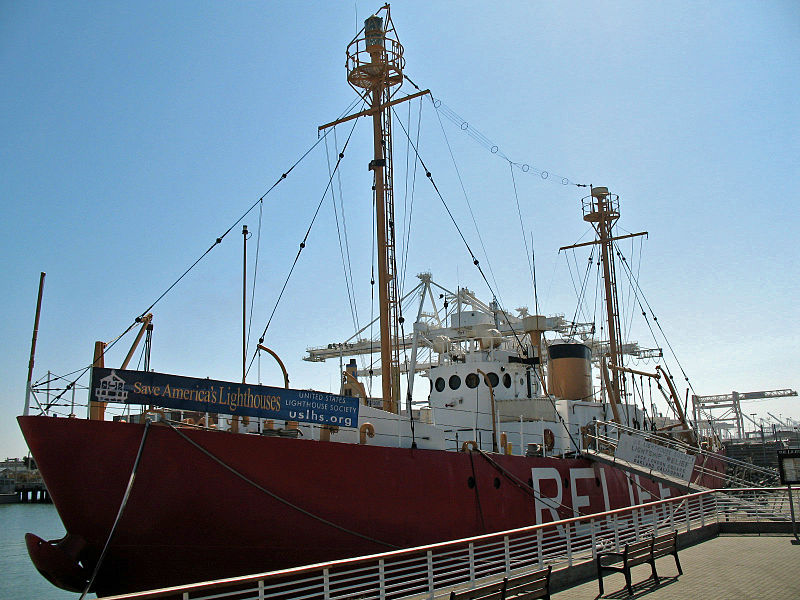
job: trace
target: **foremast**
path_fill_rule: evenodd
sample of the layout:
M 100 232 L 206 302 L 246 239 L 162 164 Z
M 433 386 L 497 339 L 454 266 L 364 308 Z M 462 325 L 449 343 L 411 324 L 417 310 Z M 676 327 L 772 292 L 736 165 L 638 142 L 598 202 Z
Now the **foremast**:
M 379 12 L 385 11 L 385 18 L 373 15 L 366 19 L 362 37 L 356 36 L 347 49 L 348 82 L 369 104 L 373 122 L 374 157 L 368 164 L 374 175 L 373 184 L 377 234 L 378 286 L 380 314 L 381 366 L 383 408 L 390 412 L 397 413 L 400 390 L 399 347 L 401 317 L 399 300 L 395 251 L 395 237 L 393 191 L 391 125 L 391 96 L 403 81 L 403 48 L 397 37 L 390 17 L 389 6 L 385 5 Z

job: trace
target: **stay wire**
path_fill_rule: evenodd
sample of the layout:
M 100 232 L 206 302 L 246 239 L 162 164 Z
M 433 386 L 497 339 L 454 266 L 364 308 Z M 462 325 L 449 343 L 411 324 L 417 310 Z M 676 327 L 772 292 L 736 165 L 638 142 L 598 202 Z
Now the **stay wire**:
M 260 256 L 260 244 L 262 232 L 263 208 L 263 200 L 259 205 L 259 215 L 257 237 L 257 242 L 254 265 L 253 272 L 253 280 L 251 296 L 250 309 L 247 332 L 247 340 L 248 346 L 246 346 L 245 353 L 246 355 L 251 335 L 257 281 L 259 256 Z
M 101 355 L 103 357 L 116 343 L 136 326 L 187 274 L 227 236 L 253 209 L 256 205 L 263 204 L 263 200 L 279 184 L 312 152 L 329 133 L 330 129 L 318 137 L 317 141 L 313 144 L 266 190 L 262 196 L 247 209 L 221 236 L 217 238 L 211 246 L 196 260 L 146 309 L 118 336 L 106 344 Z M 61 397 L 77 383 L 92 367 L 94 362 L 86 366 L 75 370 L 64 376 L 68 377 L 80 373 L 57 398 Z M 358 103 L 359 99 L 355 99 L 343 112 L 343 114 L 349 112 Z
M 134 463 L 117 515 L 98 559 L 96 563 L 92 574 L 79 600 L 83 600 L 93 585 L 108 550 L 111 541 L 128 501 L 140 463 L 143 451 L 148 434 L 150 425 L 150 420 L 146 420 L 143 433 Z
M 515 201 L 524 244 L 526 257 L 528 261 L 532 284 L 535 293 L 536 284 L 531 255 L 531 251 L 528 247 L 527 238 L 521 211 L 517 186 L 514 174 L 513 166 L 509 161 L 509 167 L 513 188 Z M 538 300 L 536 303 L 536 312 L 538 315 Z
M 86 366 L 66 374 L 64 377 L 70 377 L 76 373 L 80 374 L 66 386 L 64 390 L 53 399 L 53 403 L 54 403 L 61 399 L 67 391 L 71 390 L 84 375 L 94 366 L 94 362 Z M 140 322 L 138 318 L 132 323 L 119 335 L 110 342 L 106 343 L 100 356 L 102 358 L 104 358 L 106 353 L 121 339 L 129 332 Z
M 585 299 L 589 277 L 593 264 L 594 248 L 592 248 L 587 265 L 576 307 L 570 331 L 570 336 L 575 335 L 575 327 L 578 319 L 581 315 L 581 312 Z M 583 315 L 586 319 L 589 315 Z
M 314 213 L 312 219 L 300 244 L 297 253 L 281 289 L 272 311 L 266 325 L 259 339 L 259 343 L 263 344 L 264 339 L 274 316 L 281 301 L 289 281 L 298 262 L 320 210 L 323 203 L 333 182 L 333 177 L 338 170 L 359 119 L 355 119 L 347 139 L 339 155 L 333 172 L 330 177 Z M 249 373 L 258 351 L 254 352 L 245 374 Z
M 496 288 L 499 287 L 497 283 L 489 257 L 475 216 L 459 169 L 449 140 L 442 122 L 438 110 L 437 116 L 455 171 L 474 226 L 491 276 Z
M 337 173 L 337 182 L 339 189 L 339 194 L 340 210 L 342 218 L 342 227 L 344 238 L 348 269 L 348 275 L 351 289 L 353 293 L 353 307 L 355 315 L 356 329 L 360 328 L 360 320 L 358 312 L 357 300 L 355 296 L 355 289 L 354 280 L 352 272 L 352 264 L 350 255 L 349 240 L 347 229 L 346 218 L 343 197 L 341 174 L 341 169 Z M 338 141 L 335 126 L 334 129 L 334 145 L 338 149 Z
M 407 223 L 404 223 L 404 237 L 402 258 L 401 285 L 401 295 L 405 285 L 406 275 L 408 263 L 408 257 L 410 245 L 410 237 L 416 187 L 417 169 L 419 163 L 416 159 L 413 164 L 412 180 L 411 185 L 411 197 L 407 219 Z M 417 119 L 416 147 L 419 147 L 420 139 L 422 112 L 423 102 L 421 98 L 418 103 L 419 109 Z M 410 128 L 410 117 L 409 119 L 409 130 Z M 410 111 L 410 102 L 409 104 L 409 113 Z
M 673 347 L 662 328 L 660 323 L 642 290 L 637 277 L 633 275 L 630 267 L 627 262 L 618 250 L 617 251 L 622 258 L 621 262 L 626 273 L 634 282 L 634 292 L 635 298 L 653 334 L 652 329 L 649 325 L 649 321 L 639 298 L 641 297 L 650 312 L 651 316 L 667 345 L 687 384 L 694 394 L 697 395 L 690 380 L 683 367 Z M 667 372 L 669 376 L 669 369 L 667 365 Z
M 586 184 L 575 183 L 568 178 L 557 175 L 546 170 L 540 170 L 526 163 L 512 161 L 493 141 L 472 126 L 439 98 L 435 98 L 431 94 L 431 101 L 438 114 L 440 112 L 449 120 L 491 153 L 505 160 L 523 172 L 537 174 L 544 180 L 558 181 L 562 185 L 573 185 L 586 188 Z M 421 91 L 421 88 L 408 77 L 404 75 L 404 77 L 416 90 Z
M 349 256 L 348 252 L 348 259 L 346 260 L 342 234 L 340 226 L 335 192 L 332 186 L 330 190 L 332 198 L 332 203 L 339 246 L 340 254 L 351 316 L 355 329 L 358 329 L 357 313 L 354 307 L 354 296 L 351 289 L 351 282 L 348 276 Z M 329 173 L 332 177 L 330 158 L 328 145 L 326 141 L 325 147 L 326 151 L 326 161 Z M 335 146 L 338 155 L 338 145 Z M 340 199 L 341 197 L 341 184 L 340 186 Z
M 209 248 L 193 263 L 146 309 L 140 315 L 141 319 L 182 280 L 196 265 L 218 245 L 222 243 L 223 239 L 259 204 L 263 202 L 264 198 L 274 190 L 292 171 L 299 164 L 326 138 L 330 130 L 321 135 L 313 145 L 272 184 L 262 196 L 251 205 L 223 234 L 216 238 Z
M 426 176 L 430 182 L 462 240 L 474 264 L 478 270 L 487 287 L 492 294 L 493 298 L 497 299 L 498 295 L 489 281 L 479 262 L 466 239 L 454 216 L 437 185 L 420 154 L 416 145 L 412 143 L 412 147 L 414 150 L 417 159 L 425 171 Z M 503 314 L 510 329 L 515 339 L 525 355 L 527 355 L 527 349 L 522 343 L 510 320 L 507 312 L 501 307 L 499 312 Z M 408 132 L 403 126 L 402 121 L 398 122 L 409 140 L 410 138 Z
M 301 507 L 278 495 L 262 486 L 219 458 L 204 447 L 190 438 L 169 422 L 168 426 L 183 439 L 202 453 L 230 472 L 250 485 L 281 503 L 317 521 L 343 532 L 368 541 L 374 543 L 394 549 L 398 548 L 397 546 L 357 532 L 332 522 Z

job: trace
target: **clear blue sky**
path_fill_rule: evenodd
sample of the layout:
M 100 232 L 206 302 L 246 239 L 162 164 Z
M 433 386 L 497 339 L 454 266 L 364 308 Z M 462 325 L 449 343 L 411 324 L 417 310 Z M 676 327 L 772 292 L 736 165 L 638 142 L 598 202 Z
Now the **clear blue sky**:
M 394 21 L 406 50 L 407 74 L 499 146 L 509 158 L 581 182 L 607 186 L 622 197 L 622 228 L 651 233 L 643 248 L 641 285 L 699 394 L 800 387 L 798 203 L 800 172 L 800 6 L 795 2 L 396 2 L 392 5 Z M 317 139 L 316 126 L 336 118 L 355 97 L 345 80 L 344 48 L 378 2 L 1 2 L 0 11 L 0 167 L 2 278 L 5 284 L 0 352 L 0 456 L 26 452 L 14 419 L 21 411 L 39 271 L 48 272 L 34 378 L 70 372 L 90 363 L 93 342 L 116 337 Z M 508 163 L 493 155 L 445 118 L 443 132 L 430 102 L 423 104 L 420 150 L 483 264 L 491 266 L 500 296 L 509 308 L 534 305 Z M 240 225 L 156 308 L 152 367 L 160 371 L 235 380 L 240 372 Z M 301 362 L 306 347 L 345 339 L 352 330 L 332 207 L 327 200 L 266 339 L 285 358 L 295 387 L 336 388 L 336 366 Z M 585 236 L 580 214 L 581 190 L 531 172 L 515 174 L 526 231 L 535 233 L 541 312 L 573 314 L 576 300 L 564 259 L 556 250 Z M 254 329 L 262 329 L 328 178 L 322 144 L 265 200 Z M 425 180 L 417 182 L 409 273 L 429 270 L 446 286 L 467 285 L 483 297 L 490 295 Z M 342 184 L 361 321 L 369 314 L 370 206 L 367 123 L 359 123 L 343 163 Z M 746 412 L 800 417 L 797 398 L 745 405 Z M 483 253 L 448 151 L 449 140 L 487 252 Z M 398 205 L 402 204 L 406 147 L 398 126 Z M 263 363 L 263 382 L 280 384 L 276 367 Z M 122 361 L 122 344 L 109 355 L 110 365 Z M 252 213 L 243 221 L 255 231 L 259 215 Z M 636 338 L 647 347 L 646 329 L 633 329 Z M 350 129 L 339 127 L 336 135 L 340 146 Z

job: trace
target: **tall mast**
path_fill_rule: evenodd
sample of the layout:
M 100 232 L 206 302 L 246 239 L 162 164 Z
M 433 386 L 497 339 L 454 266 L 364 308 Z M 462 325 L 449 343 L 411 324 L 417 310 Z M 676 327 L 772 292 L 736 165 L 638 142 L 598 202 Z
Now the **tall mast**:
M 560 248 L 560 251 L 590 245 L 600 245 L 605 293 L 606 316 L 609 340 L 609 351 L 608 356 L 610 365 L 611 379 L 606 386 L 606 393 L 613 406 L 623 401 L 625 394 L 624 377 L 621 382 L 619 366 L 622 367 L 622 348 L 613 243 L 618 240 L 647 235 L 647 231 L 615 237 L 612 230 L 614 225 L 619 218 L 619 195 L 609 193 L 607 187 L 591 187 L 591 195 L 582 199 L 584 220 L 591 223 L 597 234 L 597 240 L 577 244 Z
M 376 15 L 366 19 L 362 37 L 357 36 L 348 46 L 347 53 L 348 82 L 369 104 L 373 121 L 374 157 L 368 164 L 374 175 L 373 187 L 376 217 L 378 265 L 378 282 L 380 317 L 382 391 L 384 411 L 398 412 L 399 386 L 399 325 L 400 313 L 395 254 L 395 240 L 392 165 L 391 119 L 392 87 L 402 83 L 403 49 L 396 36 L 387 5 L 380 9 L 386 13 L 385 19 Z
M 606 304 L 606 312 L 609 342 L 609 360 L 612 366 L 622 366 L 620 353 L 621 345 L 621 336 L 613 250 L 612 227 L 619 218 L 619 196 L 610 193 L 606 187 L 592 187 L 591 192 L 590 209 L 584 216 L 584 220 L 590 222 L 596 230 L 601 251 Z M 612 368 L 611 392 L 616 402 L 621 402 L 619 370 Z

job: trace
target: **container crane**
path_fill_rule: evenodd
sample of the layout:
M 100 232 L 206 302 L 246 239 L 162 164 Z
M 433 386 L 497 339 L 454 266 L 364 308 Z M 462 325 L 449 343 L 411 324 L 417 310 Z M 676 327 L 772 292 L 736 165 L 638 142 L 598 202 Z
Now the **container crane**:
M 797 391 L 790 389 L 777 389 L 779 390 L 759 391 L 741 393 L 734 391 L 728 394 L 700 396 L 692 395 L 695 424 L 699 427 L 702 412 L 708 417 L 709 426 L 713 429 L 713 423 L 732 422 L 737 430 L 737 437 L 742 438 L 744 434 L 744 427 L 743 414 L 741 410 L 741 401 L 756 400 L 797 396 Z M 720 414 L 714 415 L 712 411 L 721 411 L 725 411 Z

